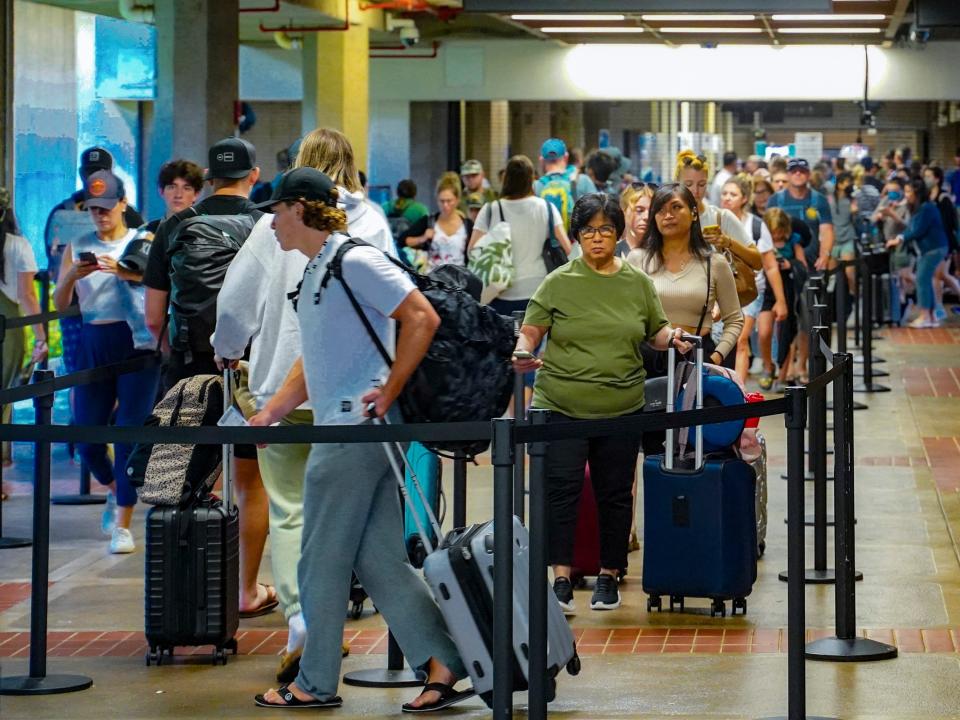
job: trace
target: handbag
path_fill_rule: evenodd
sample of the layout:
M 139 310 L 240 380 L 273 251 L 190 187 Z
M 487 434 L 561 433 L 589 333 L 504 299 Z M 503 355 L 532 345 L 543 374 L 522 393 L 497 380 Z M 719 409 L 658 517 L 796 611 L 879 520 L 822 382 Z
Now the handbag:
M 754 272 L 747 263 L 729 249 L 725 248 L 721 252 L 731 266 L 734 276 L 738 298 L 741 307 L 745 307 L 758 298 L 758 292 Z M 730 243 L 737 242 L 730 238 Z
M 492 204 L 488 204 L 488 231 L 469 252 L 468 268 L 482 281 L 484 287 L 481 298 L 482 304 L 488 304 L 511 285 L 515 276 L 515 271 L 512 255 L 511 229 L 509 223 L 505 222 L 501 202 L 497 201 L 501 221 L 489 226 L 492 219 Z
M 551 202 L 544 200 L 547 206 L 548 232 L 542 250 L 542 257 L 548 274 L 568 263 L 569 258 L 554 236 L 554 222 Z

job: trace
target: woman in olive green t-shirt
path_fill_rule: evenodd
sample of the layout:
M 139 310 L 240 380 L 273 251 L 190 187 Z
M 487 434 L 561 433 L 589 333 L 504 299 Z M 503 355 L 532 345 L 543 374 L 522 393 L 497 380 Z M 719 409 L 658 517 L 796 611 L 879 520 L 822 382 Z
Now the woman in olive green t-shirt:
M 590 194 L 579 198 L 571 214 L 571 238 L 580 242 L 582 255 L 547 276 L 529 303 L 514 357 L 514 368 L 519 374 L 537 370 L 532 406 L 552 411 L 550 420 L 595 419 L 616 417 L 639 412 L 644 404 L 644 370 L 640 347 L 644 342 L 665 350 L 673 339 L 684 352 L 690 345 L 678 341 L 682 330 L 670 328 L 650 278 L 616 256 L 616 244 L 624 229 L 624 216 L 616 200 L 605 194 Z M 588 460 L 599 513 L 601 570 L 591 602 L 591 609 L 614 609 L 621 603 L 615 575 L 627 565 L 627 547 L 632 518 L 632 489 L 640 439 L 620 436 L 566 441 L 549 444 L 546 459 L 549 504 L 548 559 L 555 572 L 554 592 L 567 613 L 574 609 L 570 575 L 578 504 Z M 549 331 L 549 338 L 541 361 L 531 355 Z

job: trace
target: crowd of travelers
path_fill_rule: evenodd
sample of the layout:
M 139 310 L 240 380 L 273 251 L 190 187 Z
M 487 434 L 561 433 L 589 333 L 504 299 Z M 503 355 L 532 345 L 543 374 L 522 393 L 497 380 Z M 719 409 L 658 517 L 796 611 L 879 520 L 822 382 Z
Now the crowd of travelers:
M 439 178 L 425 205 L 413 180 L 400 180 L 395 198 L 381 207 L 367 199 L 350 142 L 341 132 L 320 128 L 300 139 L 284 157 L 291 167 L 270 183 L 262 183 L 253 145 L 228 137 L 211 146 L 205 168 L 185 159 L 170 160 L 159 171 L 156 190 L 165 202 L 165 216 L 146 222 L 132 206 L 104 148 L 84 150 L 79 170 L 83 188 L 50 211 L 46 242 L 56 310 L 79 304 L 80 317 L 60 321 L 65 370 L 94 368 L 163 350 L 165 364 L 74 389 L 70 405 L 78 425 L 142 426 L 158 398 L 187 377 L 238 370 L 237 402 L 251 426 L 367 423 L 374 417 L 401 421 L 395 402 L 429 346 L 440 319 L 402 265 L 424 274 L 446 264 L 472 269 L 476 258 L 496 251 L 509 276 L 485 299 L 499 314 L 525 313 L 513 358 L 514 371 L 526 377 L 528 406 L 551 410 L 551 421 L 603 419 L 639 414 L 645 406 L 645 380 L 668 374 L 667 348 L 690 351 L 685 335 L 699 335 L 707 360 L 768 391 L 807 381 L 807 313 L 801 292 L 808 275 L 854 258 L 863 243 L 887 246 L 910 328 L 934 328 L 946 319 L 945 291 L 960 299 L 957 195 L 960 191 L 960 149 L 953 172 L 912 162 L 906 150 L 883 158 L 810 163 L 804 158 L 740 159 L 727 152 L 717 173 L 695 149 L 679 152 L 669 183 L 635 181 L 628 160 L 612 148 L 581 154 L 556 137 L 544 141 L 537 163 L 520 154 L 508 159 L 495 191 L 475 158 Z M 344 611 L 353 572 L 361 579 L 412 666 L 425 669 L 429 683 L 405 711 L 439 710 L 466 696 L 453 686 L 468 674 L 428 588 L 407 560 L 394 478 L 386 457 L 358 445 L 237 446 L 235 484 L 240 521 L 240 613 L 249 618 L 279 609 L 288 621 L 288 642 L 277 677 L 286 684 L 256 697 L 261 706 L 337 707 Z M 634 498 L 638 455 L 663 452 L 663 433 L 591 439 L 550 444 L 546 461 L 549 505 L 548 550 L 556 597 L 566 612 L 575 612 L 572 572 L 578 504 L 588 464 L 599 515 L 600 572 L 589 605 L 596 611 L 620 607 L 618 581 L 634 543 Z M 191 300 L 174 258 L 177 239 L 204 217 L 237 243 L 215 302 L 212 325 L 178 310 Z M 112 554 L 136 550 L 131 525 L 137 495 L 125 472 L 131 445 L 79 444 L 77 451 L 109 494 L 101 524 Z M 9 194 L 0 188 L 0 310 L 7 316 L 38 313 L 35 258 L 17 226 Z M 35 326 L 33 350 L 26 351 L 23 332 L 6 333 L 2 384 L 17 383 L 25 355 L 34 364 L 49 354 L 42 324 Z M 275 587 L 257 582 L 268 531 Z M 219 260 L 212 254 L 190 270 L 199 283 Z M 345 283 L 326 282 L 334 257 Z M 393 358 L 391 365 L 374 349 L 373 334 Z M 339 252 L 350 237 L 367 244 Z M 854 271 L 848 268 L 850 293 L 857 294 Z

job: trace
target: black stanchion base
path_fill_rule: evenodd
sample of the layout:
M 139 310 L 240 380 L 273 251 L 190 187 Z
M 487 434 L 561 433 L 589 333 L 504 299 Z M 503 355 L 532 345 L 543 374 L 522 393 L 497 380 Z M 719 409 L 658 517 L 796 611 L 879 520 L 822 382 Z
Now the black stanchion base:
M 885 660 L 896 658 L 899 650 L 894 646 L 866 638 L 841 639 L 836 637 L 828 637 L 808 643 L 805 648 L 805 657 L 810 660 L 841 662 L 861 662 Z
M 863 364 L 864 360 L 863 355 L 856 355 L 853 360 L 854 364 Z M 882 364 L 888 362 L 884 359 L 879 357 L 874 357 L 872 360 L 873 364 Z
M 854 401 L 853 408 L 855 411 L 860 410 L 866 410 L 870 408 L 866 404 Z M 833 411 L 833 405 L 832 401 L 828 401 L 827 406 L 827 411 Z M 828 424 L 827 429 L 832 431 L 834 429 L 832 424 Z
M 873 377 L 889 377 L 890 373 L 886 371 L 879 369 L 875 369 L 871 372 Z M 863 377 L 864 375 L 863 371 L 857 372 L 855 370 L 854 375 L 856 377 Z
M 805 576 L 804 580 L 805 584 L 835 584 L 836 580 L 835 570 L 831 568 L 824 570 L 819 570 L 812 568 L 808 568 L 805 572 Z M 779 573 L 779 581 L 788 582 L 788 574 L 786 570 Z M 863 576 L 860 571 L 856 571 L 855 576 L 855 581 L 863 581 Z
M 890 392 L 890 388 L 885 386 L 874 383 L 858 383 L 854 385 L 853 390 L 856 393 L 875 393 Z
M 106 494 L 78 494 L 76 495 L 65 495 L 53 496 L 51 499 L 51 504 L 58 505 L 85 505 L 104 504 L 106 501 Z
M 804 526 L 815 526 L 815 515 L 805 515 Z M 830 527 L 835 526 L 835 521 L 833 515 L 827 515 L 826 526 Z M 787 518 L 784 519 L 784 524 L 787 524 Z M 854 520 L 855 525 L 857 520 Z
M 32 540 L 27 538 L 7 537 L 0 537 L 0 549 L 10 549 L 28 547 L 32 546 Z
M 371 669 L 355 671 L 345 674 L 343 678 L 344 683 L 352 686 L 374 688 L 392 688 L 415 687 L 423 686 L 425 682 L 423 675 L 412 670 L 406 669 L 399 670 L 381 669 Z
M 837 718 L 830 717 L 824 716 L 817 716 L 805 715 L 805 720 L 840 720 Z M 791 716 L 787 715 L 782 716 L 776 716 L 758 719 L 761 720 L 791 720 Z
M 83 675 L 63 674 L 55 674 L 40 678 L 33 678 L 29 676 L 13 676 L 0 678 L 0 695 L 44 695 L 65 693 L 84 690 L 91 687 L 93 683 L 92 679 Z

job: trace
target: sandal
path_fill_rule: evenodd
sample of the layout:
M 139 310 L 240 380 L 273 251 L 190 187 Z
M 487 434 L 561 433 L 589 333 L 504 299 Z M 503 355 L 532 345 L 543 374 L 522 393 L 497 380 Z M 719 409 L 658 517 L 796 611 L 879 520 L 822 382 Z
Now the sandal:
M 758 383 L 759 387 L 763 390 L 770 390 L 773 385 L 775 380 L 777 376 L 775 371 L 771 370 L 770 372 L 762 376 L 758 379 Z
M 248 610 L 240 610 L 239 617 L 245 619 L 259 617 L 273 612 L 279 605 L 279 600 L 275 588 L 270 585 L 258 584 L 265 588 L 267 593 L 265 601 L 259 605 Z
M 402 712 L 407 713 L 427 713 L 441 710 L 474 696 L 476 691 L 472 688 L 465 691 L 456 691 L 452 685 L 441 683 L 427 683 L 422 690 L 421 694 L 432 691 L 436 692 L 440 694 L 440 698 L 433 703 L 428 703 L 418 706 L 414 706 L 409 703 L 402 705 Z
M 269 702 L 265 698 L 265 694 L 259 694 L 254 697 L 257 706 L 267 708 L 288 708 L 292 709 L 303 708 L 311 708 L 318 709 L 342 707 L 342 698 L 338 696 L 334 696 L 327 700 L 322 700 L 315 698 L 308 700 L 302 700 L 296 697 L 289 689 L 289 685 L 285 684 L 278 688 L 277 691 L 283 701 L 282 703 Z

